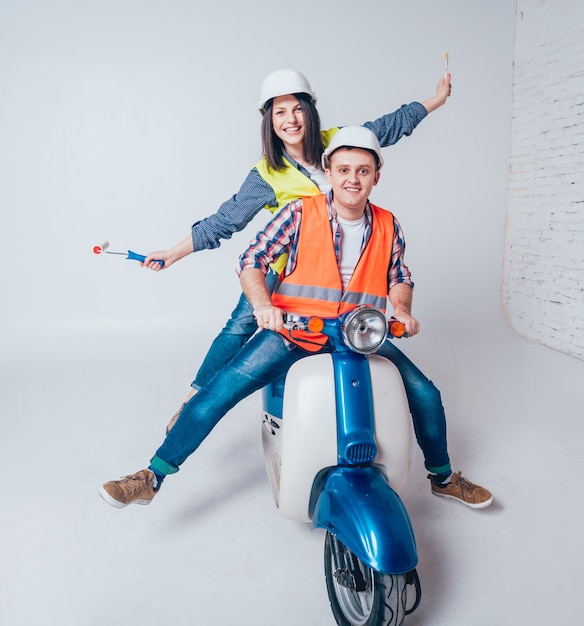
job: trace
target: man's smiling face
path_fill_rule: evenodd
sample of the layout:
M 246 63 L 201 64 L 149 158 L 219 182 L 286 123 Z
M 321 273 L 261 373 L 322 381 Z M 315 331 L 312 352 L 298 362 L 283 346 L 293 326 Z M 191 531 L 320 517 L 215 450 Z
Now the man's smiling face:
M 361 148 L 340 147 L 329 156 L 329 166 L 326 172 L 327 178 L 332 185 L 334 202 L 337 213 L 341 218 L 349 220 L 357 220 L 363 215 L 367 200 L 373 187 L 378 182 L 380 174 L 375 156 L 369 151 Z

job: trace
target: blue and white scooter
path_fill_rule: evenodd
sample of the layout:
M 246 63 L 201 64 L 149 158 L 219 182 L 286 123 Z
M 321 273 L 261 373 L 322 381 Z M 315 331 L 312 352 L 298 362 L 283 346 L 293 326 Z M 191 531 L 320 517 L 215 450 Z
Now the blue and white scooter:
M 324 563 L 328 597 L 338 626 L 397 626 L 419 605 L 421 590 L 416 570 L 418 559 L 413 530 L 406 510 L 398 494 L 405 482 L 411 461 L 413 434 L 408 404 L 400 374 L 392 363 L 373 354 L 394 329 L 394 337 L 404 334 L 404 326 L 395 320 L 388 322 L 383 312 L 372 307 L 360 307 L 336 319 L 305 318 L 287 315 L 285 327 L 327 334 L 334 348 L 331 354 L 317 354 L 299 361 L 290 368 L 283 383 L 270 385 L 263 390 L 263 421 L 262 436 L 266 467 L 278 510 L 285 517 L 325 529 Z

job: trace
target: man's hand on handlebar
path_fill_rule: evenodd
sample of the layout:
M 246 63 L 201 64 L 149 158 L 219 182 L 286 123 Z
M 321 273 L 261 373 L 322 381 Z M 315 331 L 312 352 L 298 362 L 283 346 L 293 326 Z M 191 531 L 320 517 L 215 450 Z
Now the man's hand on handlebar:
M 254 314 L 257 324 L 260 329 L 268 329 L 276 331 L 281 329 L 283 326 L 283 311 L 276 307 L 271 305 L 267 306 L 261 306 L 254 309 Z
M 406 333 L 408 337 L 412 337 L 420 332 L 420 325 L 418 321 L 410 315 L 405 313 L 395 314 L 394 312 L 394 317 L 404 324 L 406 329 Z

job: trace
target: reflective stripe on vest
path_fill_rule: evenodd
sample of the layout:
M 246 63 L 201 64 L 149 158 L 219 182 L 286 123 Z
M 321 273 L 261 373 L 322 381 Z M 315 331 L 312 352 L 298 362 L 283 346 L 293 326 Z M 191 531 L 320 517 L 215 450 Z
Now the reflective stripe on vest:
M 320 195 L 321 191 L 318 186 L 308 177 L 295 167 L 285 157 L 283 169 L 276 170 L 269 168 L 266 159 L 262 158 L 255 166 L 262 179 L 270 185 L 274 191 L 276 197 L 277 207 L 267 205 L 263 208 L 275 213 L 289 203 L 303 197 Z M 330 141 L 340 128 L 336 127 L 325 131 L 321 131 L 321 140 L 325 148 L 329 145 Z M 283 255 L 270 266 L 279 274 L 286 264 L 288 255 Z
M 302 217 L 297 243 L 295 269 L 288 275 L 283 277 L 272 297 L 272 303 L 285 311 L 305 316 L 333 317 L 346 312 L 361 304 L 373 305 L 385 311 L 388 291 L 388 272 L 390 267 L 394 233 L 393 214 L 371 204 L 372 218 L 371 235 L 361 254 L 346 291 L 343 290 L 327 209 L 325 196 L 303 198 Z M 310 351 L 319 351 L 327 340 L 326 336 L 306 333 L 302 331 L 281 330 L 282 335 Z
M 385 311 L 386 305 L 386 296 L 381 297 L 373 294 L 351 291 L 347 291 L 343 294 L 342 290 L 302 285 L 297 285 L 281 284 L 278 290 L 278 294 L 298 298 L 302 298 L 349 304 L 355 306 L 363 304 L 372 305 Z

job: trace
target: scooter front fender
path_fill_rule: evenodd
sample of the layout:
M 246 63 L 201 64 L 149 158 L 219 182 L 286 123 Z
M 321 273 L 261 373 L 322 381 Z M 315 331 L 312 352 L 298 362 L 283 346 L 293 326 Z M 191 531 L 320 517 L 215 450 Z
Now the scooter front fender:
M 380 472 L 374 467 L 337 466 L 329 470 L 324 476 L 320 485 L 315 483 L 316 492 L 313 500 L 312 527 L 325 529 L 337 537 L 362 561 L 373 569 L 382 573 L 401 574 L 409 572 L 416 567 L 418 560 L 414 534 L 405 506 Z

